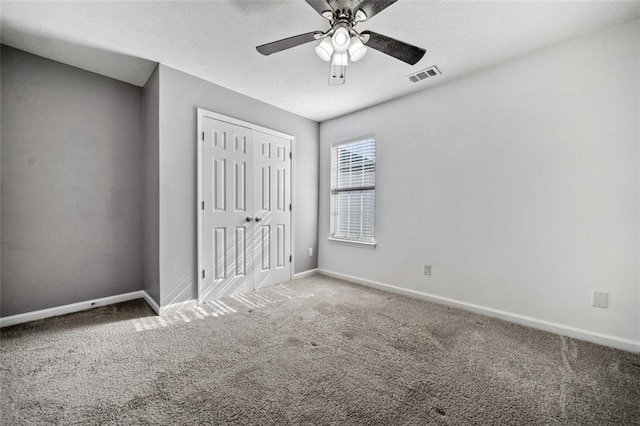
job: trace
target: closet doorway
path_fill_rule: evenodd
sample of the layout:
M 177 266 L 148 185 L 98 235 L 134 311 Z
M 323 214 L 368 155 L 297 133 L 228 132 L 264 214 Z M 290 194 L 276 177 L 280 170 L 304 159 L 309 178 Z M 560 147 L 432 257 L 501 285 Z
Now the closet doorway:
M 240 293 L 245 293 L 266 286 L 290 280 L 292 275 L 292 147 L 295 139 L 291 136 L 198 108 L 198 274 L 199 278 L 198 303 L 204 303 Z

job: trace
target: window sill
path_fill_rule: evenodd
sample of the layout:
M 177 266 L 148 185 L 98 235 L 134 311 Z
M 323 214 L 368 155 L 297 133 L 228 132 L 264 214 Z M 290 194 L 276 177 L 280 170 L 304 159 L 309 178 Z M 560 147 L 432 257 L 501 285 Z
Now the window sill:
M 377 242 L 368 242 L 352 240 L 335 238 L 329 237 L 328 240 L 333 243 L 337 243 L 341 244 L 350 245 L 356 246 L 364 248 L 375 249 L 377 244 Z

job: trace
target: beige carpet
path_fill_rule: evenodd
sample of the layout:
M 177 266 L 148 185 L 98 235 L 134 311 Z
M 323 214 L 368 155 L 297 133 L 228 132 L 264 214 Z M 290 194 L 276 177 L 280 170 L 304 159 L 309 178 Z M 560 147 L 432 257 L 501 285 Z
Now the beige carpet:
M 2 392 L 0 424 L 7 425 L 38 424 L 515 424 L 640 424 L 640 356 L 503 322 L 458 310 L 375 291 L 319 276 L 265 289 L 171 317 L 157 318 L 142 300 L 2 329 L 0 367 Z

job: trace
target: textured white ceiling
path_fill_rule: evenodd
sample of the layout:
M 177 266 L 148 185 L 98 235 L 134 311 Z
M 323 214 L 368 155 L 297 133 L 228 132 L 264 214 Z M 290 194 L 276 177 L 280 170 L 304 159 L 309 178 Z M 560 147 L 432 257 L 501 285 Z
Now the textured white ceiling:
M 401 0 L 370 20 L 357 26 L 359 30 L 369 29 L 426 48 L 427 54 L 417 65 L 411 66 L 372 50 L 361 61 L 348 65 L 346 86 L 327 86 L 328 65 L 314 54 L 315 42 L 265 57 L 255 51 L 257 45 L 305 32 L 328 29 L 328 23 L 302 0 L 273 1 L 220 0 L 207 2 L 159 1 L 107 2 L 40 2 L 1 1 L 1 40 L 8 45 L 139 85 L 143 85 L 156 61 L 314 120 L 323 121 L 456 78 L 553 44 L 638 18 L 640 14 L 640 1 L 600 2 L 596 1 L 546 2 L 474 2 Z M 405 76 L 430 65 L 437 65 L 444 75 L 418 83 L 410 83 Z

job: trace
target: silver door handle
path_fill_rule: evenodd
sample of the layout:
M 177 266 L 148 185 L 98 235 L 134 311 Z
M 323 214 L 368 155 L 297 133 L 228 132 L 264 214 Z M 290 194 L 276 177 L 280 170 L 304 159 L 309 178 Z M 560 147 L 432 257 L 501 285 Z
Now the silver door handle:
M 256 217 L 255 220 L 256 224 L 257 223 L 262 221 L 262 218 Z
M 254 218 L 252 217 L 246 217 L 246 222 L 250 222 L 254 221 Z

